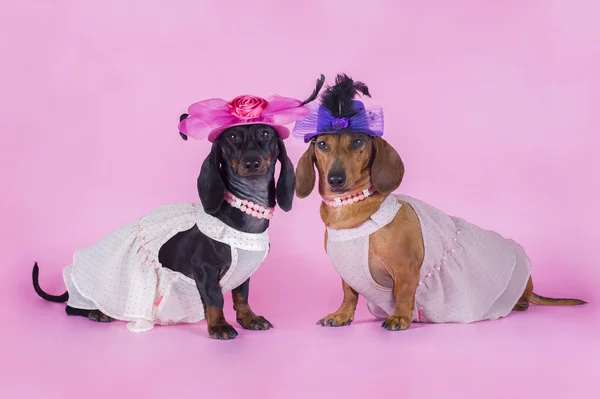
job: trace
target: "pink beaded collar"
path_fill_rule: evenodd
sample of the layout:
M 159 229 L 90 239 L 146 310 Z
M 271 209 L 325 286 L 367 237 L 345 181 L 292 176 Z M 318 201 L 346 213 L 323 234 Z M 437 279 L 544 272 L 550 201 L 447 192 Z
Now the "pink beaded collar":
M 243 200 L 238 198 L 230 192 L 226 190 L 224 200 L 230 205 L 235 208 L 237 208 L 251 216 L 255 217 L 259 219 L 265 219 L 269 220 L 273 217 L 275 209 L 273 208 L 267 208 L 259 204 L 254 203 L 245 199 Z
M 360 201 L 374 194 L 376 190 L 372 185 L 371 187 L 360 192 L 334 197 L 333 199 L 329 199 L 323 198 L 323 202 L 328 206 L 333 207 L 340 207 L 352 204 Z

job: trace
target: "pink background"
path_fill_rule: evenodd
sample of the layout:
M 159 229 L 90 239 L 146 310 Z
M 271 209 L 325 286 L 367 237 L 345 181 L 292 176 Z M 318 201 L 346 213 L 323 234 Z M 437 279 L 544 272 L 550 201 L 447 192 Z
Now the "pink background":
M 0 231 L 2 318 L 0 396 L 8 398 L 43 397 L 200 397 L 218 393 L 223 398 L 391 397 L 599 397 L 600 355 L 598 224 L 600 96 L 600 6 L 596 0 L 578 1 L 446 1 L 170 1 L 67 1 L 3 0 L 0 5 L 1 46 Z M 239 94 L 307 96 L 320 72 L 330 80 L 341 70 L 369 84 L 374 102 L 386 107 L 386 139 L 399 151 L 408 169 L 400 191 L 521 242 L 533 260 L 536 289 L 539 294 L 577 296 L 592 302 L 579 308 L 539 308 L 498 321 L 463 325 L 416 325 L 407 332 L 385 332 L 361 305 L 351 328 L 323 329 L 313 323 L 338 307 L 341 298 L 340 281 L 324 255 L 317 195 L 296 202 L 292 213 L 279 212 L 272 224 L 272 252 L 253 280 L 250 299 L 254 308 L 273 322 L 277 328 L 267 333 L 242 331 L 235 342 L 209 341 L 204 324 L 157 328 L 149 334 L 131 334 L 122 322 L 99 326 L 82 318 L 66 318 L 62 305 L 44 302 L 35 295 L 29 281 L 33 261 L 41 262 L 41 285 L 54 294 L 64 290 L 60 272 L 77 248 L 91 244 L 106 233 L 164 203 L 197 201 L 195 180 L 209 143 L 182 141 L 176 131 L 178 117 L 192 102 L 215 96 L 229 99 Z M 295 163 L 306 145 L 290 140 L 287 146 Z M 227 317 L 235 322 L 227 296 Z

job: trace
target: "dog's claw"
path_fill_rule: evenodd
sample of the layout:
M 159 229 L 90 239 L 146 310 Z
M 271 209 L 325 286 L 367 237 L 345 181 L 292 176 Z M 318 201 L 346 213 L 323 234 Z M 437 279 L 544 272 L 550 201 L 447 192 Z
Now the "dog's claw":
M 245 329 L 252 330 L 267 330 L 275 327 L 268 320 L 261 316 L 254 316 L 249 320 L 244 321 L 243 317 L 237 318 L 237 322 Z
M 383 327 L 388 330 L 393 331 L 395 331 L 399 329 L 399 325 L 395 324 L 387 323 L 389 322 L 385 321 L 382 323 L 382 327 Z
M 329 315 L 319 321 L 315 324 L 327 327 L 335 327 L 348 326 L 353 320 L 353 318 L 343 313 L 337 314 L 339 313 L 335 313 Z
M 268 320 L 261 316 L 259 316 L 257 320 L 257 324 L 258 323 L 260 327 L 259 329 L 262 330 L 267 330 L 271 328 L 275 328 L 273 326 Z
M 219 339 L 226 340 L 233 339 L 239 334 L 232 326 L 228 324 L 216 326 L 209 328 L 209 336 L 214 339 Z
M 389 331 L 394 331 L 405 330 L 409 328 L 411 324 L 410 320 L 403 317 L 394 316 L 390 316 L 389 318 L 382 322 L 381 326 Z

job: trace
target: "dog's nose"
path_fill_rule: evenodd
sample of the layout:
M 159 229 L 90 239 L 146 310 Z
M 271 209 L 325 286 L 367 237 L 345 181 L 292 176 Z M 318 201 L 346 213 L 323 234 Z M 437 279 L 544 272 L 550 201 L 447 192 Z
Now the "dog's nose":
M 247 172 L 255 172 L 260 170 L 261 166 L 261 159 L 256 157 L 249 157 L 245 159 L 244 158 L 243 164 L 244 170 Z
M 346 179 L 345 173 L 341 172 L 329 173 L 328 177 L 328 181 L 329 185 L 332 189 L 338 189 L 342 187 L 345 183 L 345 179 Z

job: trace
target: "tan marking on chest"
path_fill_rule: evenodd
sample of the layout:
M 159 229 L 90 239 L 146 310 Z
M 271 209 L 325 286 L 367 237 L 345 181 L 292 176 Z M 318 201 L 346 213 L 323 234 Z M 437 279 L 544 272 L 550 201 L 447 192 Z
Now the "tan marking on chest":
M 374 233 L 369 238 L 369 270 L 376 283 L 388 288 L 393 288 L 394 280 L 401 280 L 415 276 L 409 276 L 416 272 L 407 266 L 414 264 L 421 266 L 424 256 L 424 249 L 420 225 L 412 207 L 408 206 L 403 206 L 391 222 Z
M 374 252 L 370 248 L 369 253 L 369 271 L 372 277 L 376 283 L 384 287 L 389 288 L 393 288 L 392 270 L 392 265 L 388 260 Z

